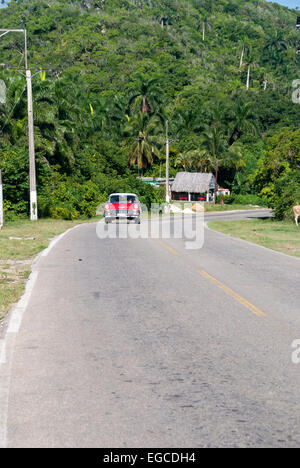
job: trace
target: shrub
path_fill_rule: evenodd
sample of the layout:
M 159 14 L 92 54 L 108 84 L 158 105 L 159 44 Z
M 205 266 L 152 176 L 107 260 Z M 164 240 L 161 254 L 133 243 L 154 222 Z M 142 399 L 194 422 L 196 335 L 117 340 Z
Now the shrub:
M 225 196 L 224 199 L 225 204 L 236 204 L 245 205 L 264 206 L 268 206 L 267 200 L 263 197 L 253 194 L 249 194 L 243 195 L 239 194 L 237 195 L 233 194 L 229 196 Z
M 54 173 L 50 182 L 44 189 L 42 193 L 38 198 L 38 203 L 40 215 L 43 217 L 53 217 L 53 218 L 70 220 L 77 219 L 81 217 L 90 218 L 96 216 L 96 211 L 98 206 L 101 201 L 101 194 L 96 184 L 91 181 L 81 184 L 70 178 Z
M 250 194 L 244 195 L 238 194 L 240 195 L 233 195 L 234 201 L 235 204 L 248 205 L 250 205 L 267 206 L 267 202 L 265 198 L 259 196 L 254 194 Z
M 293 206 L 300 204 L 300 170 L 298 170 L 291 173 L 292 174 L 287 174 L 276 181 L 275 180 L 274 187 L 275 193 L 274 202 L 272 208 L 274 208 L 275 216 L 278 219 L 293 219 L 293 214 L 292 210 Z
M 29 169 L 28 156 L 24 149 L 17 149 L 10 147 L 4 147 L 0 154 L 0 166 L 2 170 L 3 186 L 4 208 L 5 214 L 7 219 L 12 219 L 24 214 L 26 214 L 29 208 L 29 180 L 28 175 Z
M 234 201 L 234 197 L 226 195 L 224 197 L 224 203 L 227 204 L 232 204 Z M 217 196 L 216 202 L 219 204 L 221 201 L 221 195 Z
M 26 217 L 27 215 L 27 202 L 25 201 L 17 202 L 19 203 L 14 203 L 8 200 L 4 200 L 4 207 L 3 205 L 4 211 L 4 217 L 6 221 L 12 221 L 17 219 Z

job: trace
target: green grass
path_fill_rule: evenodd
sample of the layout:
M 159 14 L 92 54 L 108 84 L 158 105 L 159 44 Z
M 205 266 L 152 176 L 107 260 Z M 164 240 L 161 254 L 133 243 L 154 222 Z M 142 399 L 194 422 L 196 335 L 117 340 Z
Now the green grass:
M 38 253 L 45 249 L 53 238 L 78 224 L 96 221 L 101 218 L 96 218 L 91 220 L 82 220 L 70 221 L 47 219 L 43 219 L 36 222 L 32 222 L 28 220 L 20 220 L 6 223 L 0 232 L 0 320 L 3 319 L 12 306 L 19 300 L 23 293 L 26 282 L 30 274 L 31 263 Z
M 205 211 L 206 212 L 222 212 L 227 211 L 246 210 L 263 209 L 263 207 L 261 207 L 250 205 L 231 204 L 225 205 L 209 203 L 204 203 Z M 182 209 L 187 208 L 193 209 L 192 208 L 192 206 L 197 202 L 178 202 L 174 201 L 176 202 L 172 202 L 172 204 Z
M 266 208 L 250 205 L 230 204 L 232 205 L 226 204 L 222 205 L 218 204 L 210 204 L 206 203 L 205 206 L 205 211 L 208 212 L 217 212 L 230 211 L 245 210 L 266 209 Z
M 34 258 L 39 252 L 47 247 L 51 239 L 76 225 L 83 223 L 95 221 L 101 218 L 96 218 L 92 220 L 79 220 L 69 221 L 49 219 L 43 219 L 36 222 L 32 222 L 28 220 L 21 220 L 6 223 L 0 233 L 0 260 L 26 260 Z M 13 238 L 20 238 L 21 240 Z
M 282 253 L 298 257 L 300 257 L 300 229 L 291 221 L 264 220 L 256 219 L 254 220 L 230 221 L 214 221 L 209 223 L 209 227 L 220 232 L 252 242 Z
M 239 204 L 225 205 L 206 203 L 204 203 L 205 212 L 208 213 L 221 212 L 247 210 L 264 209 L 268 209 L 266 208 L 250 205 L 241 205 Z M 142 219 L 147 219 L 153 217 L 166 217 L 170 216 L 170 213 L 152 213 L 149 210 L 148 214 L 147 212 L 142 213 Z M 171 202 L 171 204 L 183 210 L 187 208 L 191 209 L 195 202 Z M 173 213 L 172 215 L 175 216 L 181 215 L 181 213 Z
M 18 264 L 13 266 L 10 264 L 5 269 L 2 265 L 2 270 L 0 273 L 0 320 L 4 318 L 6 314 L 10 309 L 13 304 L 16 303 L 23 293 L 25 285 L 30 273 L 28 270 L 24 270 L 22 265 Z

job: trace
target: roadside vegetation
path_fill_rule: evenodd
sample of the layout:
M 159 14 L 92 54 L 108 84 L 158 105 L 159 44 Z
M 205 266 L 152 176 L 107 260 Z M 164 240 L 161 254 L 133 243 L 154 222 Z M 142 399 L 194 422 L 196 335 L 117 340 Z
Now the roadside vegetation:
M 252 205 L 232 204 L 233 205 L 225 204 L 223 205 L 219 204 L 213 205 L 215 204 L 205 204 L 205 212 L 219 212 L 236 211 L 251 210 L 262 209 L 262 207 L 257 205 Z
M 180 171 L 212 171 L 222 187 L 229 188 L 235 196 L 254 197 L 260 202 L 245 201 L 239 204 L 267 204 L 274 209 L 277 219 L 289 217 L 291 205 L 300 203 L 299 183 L 300 171 L 300 105 L 291 101 L 298 91 L 291 84 L 299 76 L 300 56 L 296 51 L 299 44 L 299 31 L 295 29 L 297 12 L 264 0 L 184 0 L 179 2 L 174 0 L 112 0 L 108 1 L 78 0 L 11 0 L 6 8 L 1 9 L 1 28 L 18 28 L 21 20 L 28 31 L 29 63 L 49 71 L 36 74 L 33 80 L 36 157 L 40 216 L 72 220 L 94 216 L 97 205 L 106 200 L 109 193 L 120 191 L 136 192 L 143 204 L 164 201 L 164 193 L 137 180 L 137 176 L 159 176 L 165 174 L 166 164 L 165 152 L 166 119 L 169 123 L 170 149 L 170 177 Z M 6 220 L 28 215 L 28 171 L 26 90 L 24 78 L 3 65 L 0 69 L 2 96 L 0 102 L 0 167 L 3 173 Z M 22 34 L 8 34 L 1 38 L 1 63 L 17 69 L 24 65 Z
M 214 221 L 209 223 L 210 228 L 223 233 L 254 243 L 285 254 L 300 257 L 300 232 L 297 226 L 288 221 L 283 221 L 255 219 L 256 220 L 228 221 Z
M 71 221 L 43 219 L 36 222 L 32 222 L 27 220 L 19 220 L 6 223 L 0 232 L 0 321 L 5 316 L 10 309 L 20 298 L 24 291 L 25 284 L 30 274 L 32 262 L 36 255 L 46 248 L 54 237 L 73 227 L 80 222 L 86 222 L 86 220 L 76 221 Z

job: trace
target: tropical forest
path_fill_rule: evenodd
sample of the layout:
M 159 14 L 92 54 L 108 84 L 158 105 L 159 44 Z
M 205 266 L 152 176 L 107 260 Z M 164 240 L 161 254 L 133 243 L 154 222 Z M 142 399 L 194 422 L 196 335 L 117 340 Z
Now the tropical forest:
M 220 186 L 230 189 L 231 194 L 226 203 L 236 202 L 272 207 L 278 219 L 291 217 L 291 207 L 300 202 L 300 30 L 296 28 L 297 12 L 265 0 L 10 0 L 0 10 L 0 29 L 27 29 L 28 66 L 32 73 L 35 151 L 39 216 L 67 219 L 95 216 L 97 207 L 113 192 L 135 192 L 146 205 L 165 201 L 165 187 L 158 189 L 142 182 L 141 177 L 164 177 L 166 172 L 166 123 L 170 142 L 170 178 L 178 172 L 213 172 Z M 9 219 L 29 216 L 29 179 L 28 128 L 24 34 L 11 32 L 0 37 L 0 168 L 2 172 L 5 216 Z

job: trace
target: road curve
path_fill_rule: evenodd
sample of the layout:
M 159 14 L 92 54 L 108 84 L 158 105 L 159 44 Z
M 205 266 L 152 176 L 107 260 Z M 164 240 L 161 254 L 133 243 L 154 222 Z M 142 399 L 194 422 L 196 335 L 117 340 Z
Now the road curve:
M 99 239 L 96 234 L 96 225 L 88 224 L 71 231 L 36 265 L 37 278 L 19 330 L 7 345 L 7 354 L 0 367 L 0 379 L 3 384 L 0 393 L 0 411 L 4 412 L 7 399 L 7 414 L 2 429 L 2 439 L 8 447 L 295 447 L 300 445 L 299 406 L 300 367 L 292 363 L 292 340 L 300 339 L 299 286 L 300 260 L 206 230 L 204 246 L 201 250 L 186 250 L 183 239 Z M 127 225 L 120 224 L 118 232 L 125 232 Z

